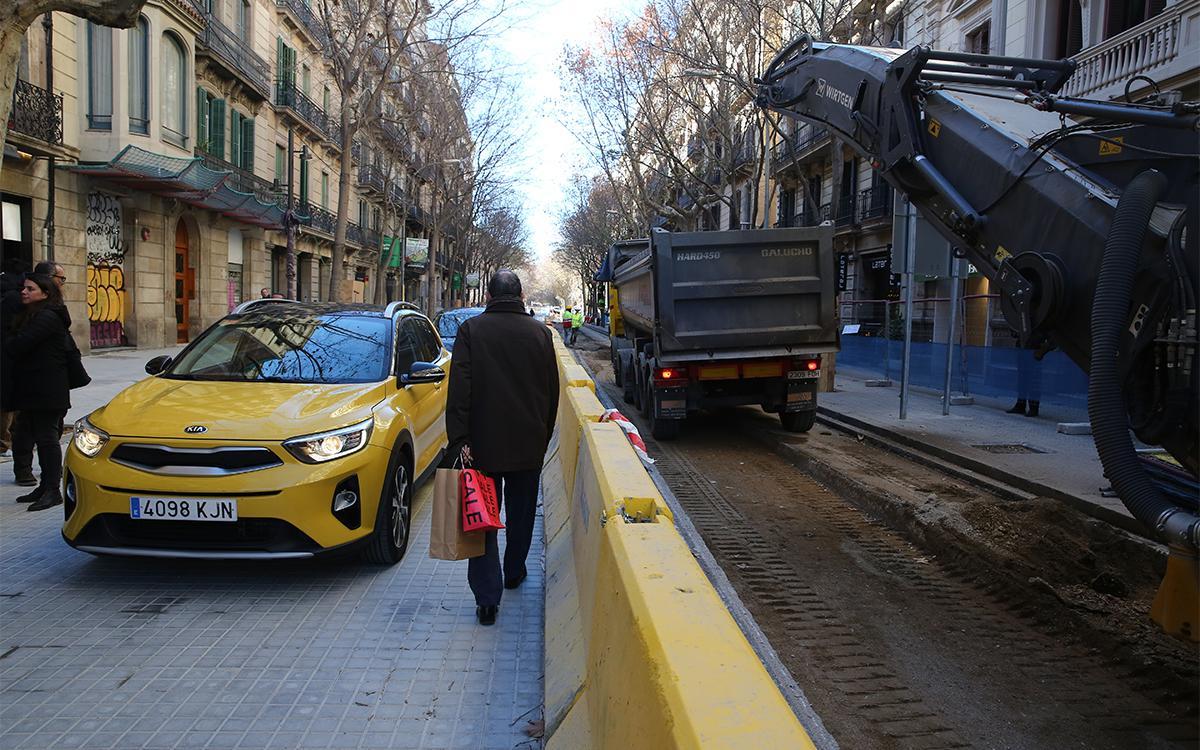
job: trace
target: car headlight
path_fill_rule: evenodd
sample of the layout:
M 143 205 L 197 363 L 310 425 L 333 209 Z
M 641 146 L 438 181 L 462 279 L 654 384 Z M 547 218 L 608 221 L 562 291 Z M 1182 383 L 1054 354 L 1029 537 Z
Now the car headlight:
M 367 445 L 373 426 L 373 417 L 357 424 L 331 431 L 289 439 L 282 444 L 296 458 L 307 463 L 321 463 L 349 455 L 359 451 Z
M 75 423 L 73 441 L 77 450 L 88 458 L 95 457 L 110 439 L 108 434 L 92 425 L 86 417 L 80 419 Z

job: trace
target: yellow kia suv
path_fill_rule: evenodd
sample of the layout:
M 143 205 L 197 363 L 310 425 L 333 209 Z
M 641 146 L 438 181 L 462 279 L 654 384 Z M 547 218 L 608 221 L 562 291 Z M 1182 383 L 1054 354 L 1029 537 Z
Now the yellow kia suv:
M 257 300 L 242 305 L 210 328 L 173 358 L 157 357 L 145 366 L 150 375 L 76 423 L 64 470 L 64 538 L 71 546 L 95 554 L 230 559 L 293 558 L 360 549 L 368 560 L 389 565 L 400 560 L 408 544 L 414 484 L 433 472 L 446 446 L 444 416 L 450 358 L 429 320 L 409 304 L 393 303 L 387 306 L 303 303 L 284 300 Z

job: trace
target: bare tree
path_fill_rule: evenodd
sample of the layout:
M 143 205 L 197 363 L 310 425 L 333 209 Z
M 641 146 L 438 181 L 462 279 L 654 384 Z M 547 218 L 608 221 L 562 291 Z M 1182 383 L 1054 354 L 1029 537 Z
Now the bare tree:
M 0 145 L 6 140 L 22 40 L 33 21 L 43 14 L 58 11 L 78 16 L 98 24 L 118 28 L 129 28 L 133 26 L 147 0 L 8 0 L 0 3 Z

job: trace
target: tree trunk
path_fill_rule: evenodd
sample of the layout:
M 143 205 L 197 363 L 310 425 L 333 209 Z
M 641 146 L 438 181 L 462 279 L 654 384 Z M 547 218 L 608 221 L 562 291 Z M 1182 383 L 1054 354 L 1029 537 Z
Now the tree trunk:
M 374 304 L 381 305 L 387 303 L 386 290 L 386 281 L 387 265 L 390 258 L 381 246 L 376 272 L 376 284 L 374 294 Z M 386 208 L 384 218 L 384 225 L 393 231 L 392 237 L 394 242 L 399 242 L 398 236 L 394 230 L 394 211 L 390 208 Z
M 428 273 L 427 306 L 426 314 L 433 315 L 440 307 L 439 303 L 438 284 L 440 274 L 437 268 L 437 247 L 440 240 L 440 233 L 438 225 L 435 220 L 429 241 L 427 268 Z
M 6 141 L 9 118 L 12 104 L 22 40 L 31 23 L 46 12 L 59 11 L 78 16 L 102 25 L 118 28 L 129 28 L 133 26 L 147 0 L 23 0 L 19 1 L 0 2 L 0 145 Z M 0 159 L 0 170 L 4 166 Z
M 351 296 L 344 293 L 345 285 L 345 248 L 349 217 L 350 189 L 353 176 L 352 157 L 351 151 L 354 133 L 351 129 L 348 109 L 343 107 L 340 119 L 342 131 L 342 147 L 339 163 L 340 168 L 338 206 L 331 260 L 330 281 L 327 301 L 336 302 L 348 302 Z

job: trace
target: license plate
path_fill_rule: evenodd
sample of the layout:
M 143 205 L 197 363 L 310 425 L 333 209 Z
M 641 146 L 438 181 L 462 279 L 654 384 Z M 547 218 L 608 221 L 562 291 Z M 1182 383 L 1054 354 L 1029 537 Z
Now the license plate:
M 821 374 L 820 370 L 811 371 L 807 370 L 793 370 L 788 372 L 788 378 L 791 380 L 796 380 L 819 379 Z
M 237 520 L 237 504 L 235 499 L 211 499 L 130 497 L 130 515 L 131 519 L 148 520 L 218 521 L 228 522 Z

